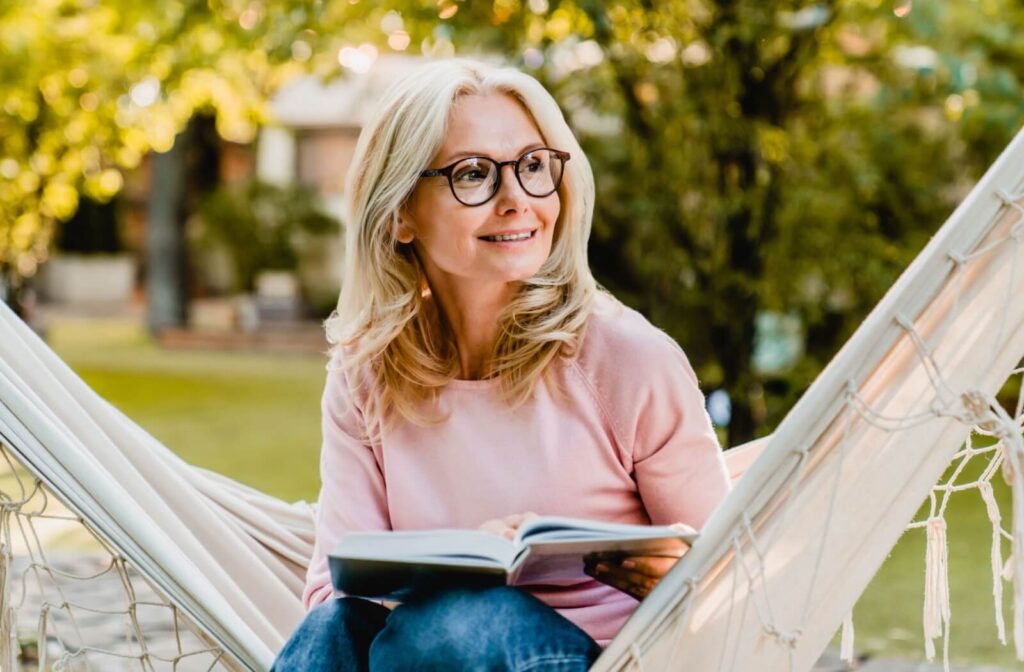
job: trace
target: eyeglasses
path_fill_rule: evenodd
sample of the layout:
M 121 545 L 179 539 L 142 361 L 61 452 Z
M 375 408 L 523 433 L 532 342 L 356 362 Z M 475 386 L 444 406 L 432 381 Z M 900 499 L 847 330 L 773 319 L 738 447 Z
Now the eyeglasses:
M 555 192 L 560 185 L 563 176 L 565 163 L 570 157 L 569 153 L 549 148 L 541 148 L 528 151 L 515 160 L 499 162 L 488 157 L 478 156 L 464 158 L 442 168 L 424 170 L 419 177 L 446 176 L 453 196 L 462 204 L 472 207 L 482 205 L 491 199 L 500 189 L 502 168 L 506 165 L 514 165 L 517 180 L 526 193 L 537 198 L 545 197 Z

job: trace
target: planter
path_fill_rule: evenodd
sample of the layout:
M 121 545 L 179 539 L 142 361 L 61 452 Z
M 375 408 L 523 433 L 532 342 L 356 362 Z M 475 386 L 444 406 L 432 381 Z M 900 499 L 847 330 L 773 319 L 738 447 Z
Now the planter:
M 277 270 L 263 270 L 256 275 L 255 283 L 256 287 L 255 296 L 259 322 L 286 322 L 301 319 L 302 307 L 300 283 L 297 274 L 291 271 Z
M 41 288 L 48 301 L 58 303 L 126 303 L 131 300 L 135 279 L 135 261 L 132 254 L 92 254 L 86 255 L 59 253 L 52 256 L 41 268 Z

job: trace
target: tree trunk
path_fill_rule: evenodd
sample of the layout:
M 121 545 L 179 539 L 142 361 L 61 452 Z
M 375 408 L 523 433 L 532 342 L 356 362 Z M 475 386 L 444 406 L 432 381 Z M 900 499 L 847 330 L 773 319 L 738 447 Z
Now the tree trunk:
M 146 275 L 147 325 L 151 334 L 156 335 L 164 329 L 184 326 L 187 321 L 187 304 L 188 300 L 184 227 L 186 212 L 186 156 L 195 128 L 191 121 L 176 139 L 173 147 L 167 152 L 154 154 L 151 176 L 146 242 L 147 271 Z

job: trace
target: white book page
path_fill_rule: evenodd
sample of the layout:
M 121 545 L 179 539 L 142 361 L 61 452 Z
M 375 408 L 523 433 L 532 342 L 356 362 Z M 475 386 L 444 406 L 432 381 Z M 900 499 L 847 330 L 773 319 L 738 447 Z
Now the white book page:
M 492 533 L 470 530 L 441 529 L 424 531 L 354 532 L 343 536 L 335 554 L 351 558 L 374 559 L 441 561 L 448 559 L 487 560 L 504 567 L 510 566 L 516 554 L 516 546 L 510 541 Z
M 678 537 L 689 543 L 693 542 L 699 534 L 691 527 L 679 524 L 672 526 L 634 525 L 555 516 L 542 516 L 529 520 L 518 528 L 514 541 L 518 545 L 533 544 L 560 541 L 575 541 L 607 539 L 642 539 L 666 537 Z

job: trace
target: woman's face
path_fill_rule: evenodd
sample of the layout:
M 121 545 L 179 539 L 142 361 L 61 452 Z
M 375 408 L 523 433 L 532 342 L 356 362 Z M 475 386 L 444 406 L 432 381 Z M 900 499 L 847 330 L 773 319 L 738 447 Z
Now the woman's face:
M 501 167 L 501 183 L 497 193 L 486 203 L 473 207 L 462 204 L 453 196 L 446 176 L 421 177 L 401 214 L 398 238 L 400 242 L 412 242 L 423 264 L 432 287 L 439 283 L 478 287 L 484 283 L 508 283 L 527 279 L 537 272 L 550 253 L 555 223 L 561 210 L 558 192 L 539 198 L 526 194 L 516 177 L 514 164 Z M 455 103 L 450 114 L 447 137 L 427 168 L 442 168 L 467 155 L 488 157 L 497 161 L 515 160 L 528 150 L 545 146 L 541 135 L 528 113 L 516 99 L 506 94 L 461 96 Z M 523 231 L 535 232 L 529 240 L 512 242 L 489 242 L 482 237 Z

